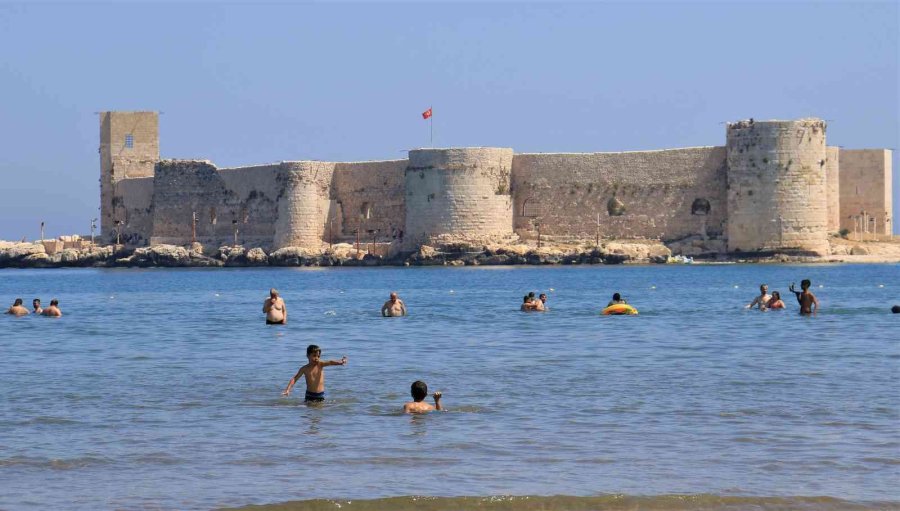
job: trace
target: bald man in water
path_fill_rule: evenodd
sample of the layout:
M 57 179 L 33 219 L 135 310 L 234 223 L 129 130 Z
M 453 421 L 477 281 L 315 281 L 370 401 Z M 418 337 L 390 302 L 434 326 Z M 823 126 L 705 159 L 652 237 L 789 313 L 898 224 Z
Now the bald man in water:
M 383 304 L 381 311 L 382 316 L 387 317 L 398 317 L 407 315 L 407 310 L 405 304 L 398 296 L 397 292 L 392 292 L 390 295 L 390 299 Z
M 264 301 L 263 311 L 266 315 L 266 325 L 282 325 L 287 323 L 287 314 L 286 305 L 276 289 L 272 288 L 270 291 L 270 297 Z

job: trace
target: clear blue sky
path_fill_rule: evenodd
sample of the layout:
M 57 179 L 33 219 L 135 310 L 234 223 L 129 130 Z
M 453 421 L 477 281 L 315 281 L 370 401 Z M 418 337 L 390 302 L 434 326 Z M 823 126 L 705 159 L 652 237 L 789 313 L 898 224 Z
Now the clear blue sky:
M 37 238 L 39 221 L 46 220 L 48 236 L 86 232 L 99 207 L 98 110 L 161 110 L 161 156 L 209 159 L 222 166 L 300 159 L 352 160 L 404 158 L 406 149 L 428 145 L 428 125 L 419 114 L 433 104 L 436 146 L 508 146 L 519 152 L 594 152 L 724 144 L 724 120 L 813 117 L 829 119 L 828 144 L 851 148 L 898 147 L 898 3 L 665 3 L 531 4 L 267 4 L 0 4 L 0 148 L 0 239 Z M 894 153 L 895 209 L 900 209 L 900 166 Z

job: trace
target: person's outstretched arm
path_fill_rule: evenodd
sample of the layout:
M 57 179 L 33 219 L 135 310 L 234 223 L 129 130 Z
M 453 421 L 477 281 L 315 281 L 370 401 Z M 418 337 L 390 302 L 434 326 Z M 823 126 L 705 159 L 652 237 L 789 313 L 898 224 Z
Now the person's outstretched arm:
M 305 367 L 303 367 L 296 373 L 294 377 L 292 377 L 288 384 L 286 388 L 282 393 L 282 396 L 288 396 L 295 384 L 299 379 L 302 374 L 304 373 Z
M 320 362 L 320 366 L 325 367 L 329 366 L 342 365 L 346 365 L 347 361 L 347 357 L 345 356 L 340 360 L 332 360 L 324 361 Z
M 759 302 L 760 298 L 758 295 L 757 297 L 755 297 L 751 303 L 744 307 L 747 308 L 751 308 Z
M 387 316 L 386 312 L 388 308 L 388 303 L 390 302 L 385 302 L 382 307 L 381 310 L 381 314 L 384 318 L 385 317 Z
M 440 400 L 441 400 L 442 394 L 441 392 L 435 392 L 433 395 L 434 400 L 435 404 L 435 409 L 438 411 L 442 411 L 443 407 Z
M 810 296 L 812 300 L 812 312 L 813 314 L 817 313 L 817 311 L 819 307 L 819 302 L 817 298 L 816 298 L 814 294 L 810 293 Z
M 265 313 L 268 313 L 271 307 L 271 300 L 272 299 L 268 298 L 264 301 L 263 309 L 261 310 Z
M 288 315 L 286 307 L 286 305 L 282 300 L 282 302 L 283 322 L 281 323 L 286 324 L 288 319 Z
M 401 310 L 402 308 L 402 314 L 403 316 L 407 315 L 407 309 L 404 301 L 400 300 Z

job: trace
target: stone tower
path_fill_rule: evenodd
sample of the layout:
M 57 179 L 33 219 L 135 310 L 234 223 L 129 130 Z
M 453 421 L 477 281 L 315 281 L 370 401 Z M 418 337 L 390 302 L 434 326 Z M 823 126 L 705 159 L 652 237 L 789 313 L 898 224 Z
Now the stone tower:
M 409 164 L 405 174 L 406 206 L 406 233 L 404 241 L 408 248 L 433 242 L 437 236 L 447 241 L 479 241 L 513 236 L 513 217 L 510 181 L 513 151 L 507 148 L 454 148 L 450 149 L 418 149 L 409 151 Z
M 129 220 L 125 203 L 124 190 L 121 185 L 123 180 L 135 178 L 153 178 L 155 165 L 159 160 L 158 112 L 124 112 L 100 112 L 100 134 L 101 186 L 100 219 L 101 239 L 115 242 L 116 221 L 121 223 L 120 229 L 125 232 Z
M 794 121 L 743 121 L 727 124 L 728 208 L 728 251 L 733 252 L 745 252 L 790 250 L 808 252 L 826 253 L 828 248 L 827 235 L 826 165 L 825 122 L 818 119 L 803 119 Z
M 277 201 L 277 219 L 275 223 L 274 248 L 295 247 L 321 249 L 325 236 L 326 224 L 329 217 L 331 204 L 329 197 L 335 163 L 312 161 L 299 161 L 297 162 L 282 162 L 278 174 L 281 191 Z

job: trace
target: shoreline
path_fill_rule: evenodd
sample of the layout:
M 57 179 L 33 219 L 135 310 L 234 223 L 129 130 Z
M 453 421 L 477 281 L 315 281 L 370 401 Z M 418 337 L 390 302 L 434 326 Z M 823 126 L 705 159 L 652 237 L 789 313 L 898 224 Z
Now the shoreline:
M 342 243 L 316 250 L 294 247 L 289 247 L 269 252 L 260 247 L 224 246 L 213 249 L 194 243 L 188 246 L 160 245 L 145 247 L 82 244 L 76 248 L 57 249 L 46 242 L 20 243 L 0 241 L 0 268 L 64 268 L 233 267 L 323 267 L 438 266 L 587 265 L 758 264 L 900 264 L 900 241 L 853 241 L 836 238 L 829 241 L 829 253 L 788 252 L 725 253 L 721 242 L 665 243 L 651 240 L 607 240 L 597 246 L 592 243 L 557 243 L 482 244 L 450 243 L 439 246 L 423 245 L 413 252 L 370 253 L 368 248 Z
M 329 509 L 345 509 L 363 511 L 454 511 L 473 509 L 488 511 L 560 511 L 629 510 L 640 509 L 666 511 L 735 511 L 752 509 L 760 511 L 794 509 L 839 510 L 843 511 L 866 510 L 900 510 L 900 501 L 854 501 L 828 496 L 754 496 L 706 494 L 675 494 L 647 495 L 608 494 L 596 496 L 572 496 L 564 495 L 542 496 L 526 496 L 508 495 L 447 497 L 427 496 L 402 496 L 365 499 L 328 499 L 324 498 L 264 504 L 253 504 L 237 507 L 218 508 L 222 511 L 319 511 Z

